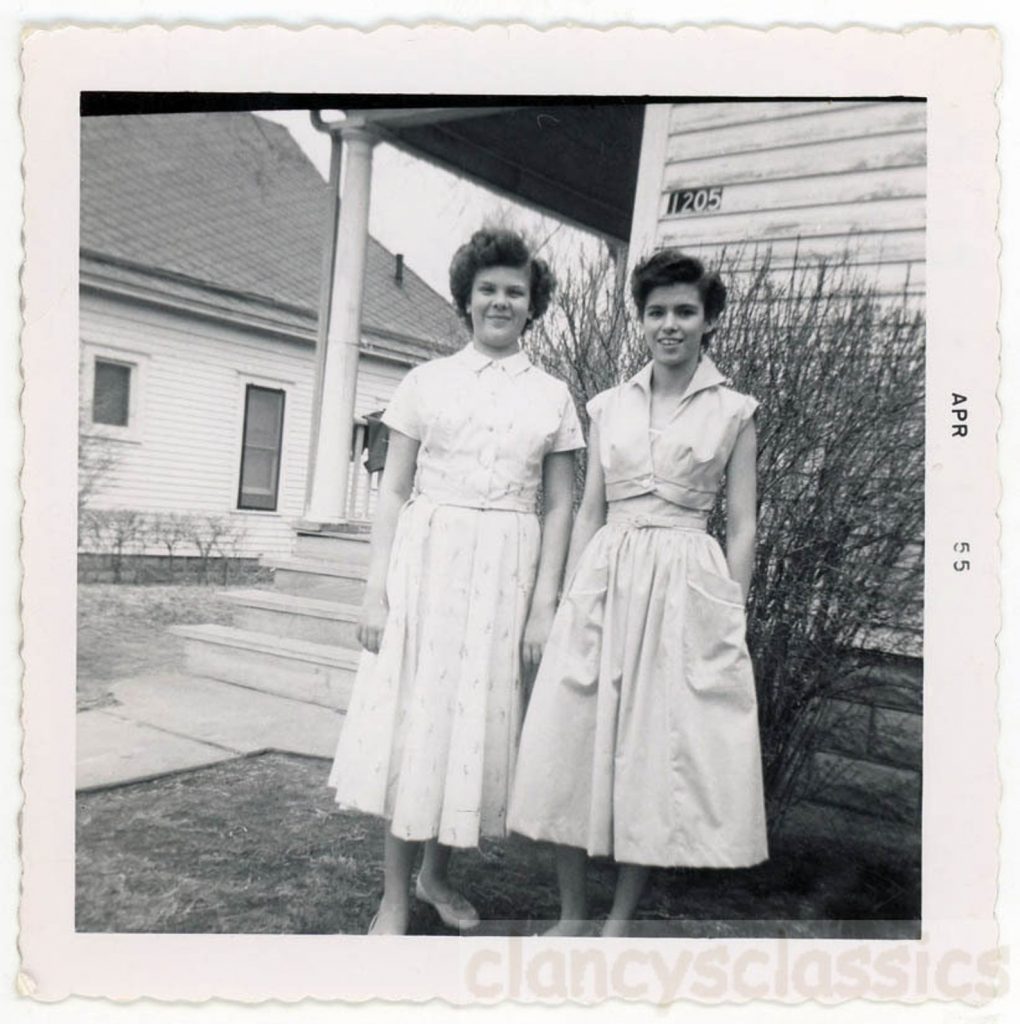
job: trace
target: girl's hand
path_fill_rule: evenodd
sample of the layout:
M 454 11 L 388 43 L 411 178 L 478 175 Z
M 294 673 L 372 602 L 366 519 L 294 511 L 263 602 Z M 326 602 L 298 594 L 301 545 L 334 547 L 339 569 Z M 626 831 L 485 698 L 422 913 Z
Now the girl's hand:
M 362 606 L 360 618 L 357 630 L 357 639 L 364 649 L 374 654 L 378 654 L 384 629 L 388 616 L 388 604 L 384 596 L 380 598 L 366 598 Z
M 528 617 L 524 632 L 522 643 L 522 667 L 526 675 L 532 675 L 537 671 L 551 628 L 554 616 L 554 608 L 533 608 Z

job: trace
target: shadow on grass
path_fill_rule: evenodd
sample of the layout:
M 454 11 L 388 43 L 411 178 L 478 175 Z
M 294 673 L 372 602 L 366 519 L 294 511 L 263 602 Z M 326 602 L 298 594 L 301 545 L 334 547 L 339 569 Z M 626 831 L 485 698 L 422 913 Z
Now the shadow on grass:
M 323 760 L 267 753 L 149 782 L 81 794 L 77 806 L 76 929 L 89 932 L 332 934 L 365 932 L 381 892 L 382 827 L 375 818 L 337 810 L 325 785 L 330 765 Z M 919 934 L 920 865 L 910 856 L 803 835 L 774 844 L 771 861 L 753 868 L 733 870 L 681 869 L 655 871 L 634 934 L 673 936 L 910 937 Z M 485 932 L 532 934 L 556 916 L 558 906 L 552 849 L 515 836 L 455 855 L 453 869 L 457 883 L 478 907 Z M 609 861 L 595 861 L 590 876 L 591 909 L 596 920 L 608 911 L 616 871 Z M 413 905 L 410 934 L 450 935 L 429 906 Z

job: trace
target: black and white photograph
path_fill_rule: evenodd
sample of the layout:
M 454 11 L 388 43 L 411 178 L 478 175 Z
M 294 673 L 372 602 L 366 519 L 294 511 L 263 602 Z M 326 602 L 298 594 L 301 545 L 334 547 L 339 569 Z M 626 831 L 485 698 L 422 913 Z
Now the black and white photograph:
M 76 926 L 82 930 L 445 933 L 490 922 L 607 933 L 915 936 L 919 925 L 922 684 L 925 104 L 917 100 L 743 100 L 408 107 L 406 98 L 328 99 L 307 111 L 216 110 L 216 97 L 85 96 L 81 124 L 81 402 L 78 693 L 79 773 Z M 371 234 L 373 205 L 398 204 L 411 257 Z M 333 163 L 324 178 L 294 133 L 317 128 Z
M 809 942 L 928 942 L 929 750 L 931 445 L 931 98 L 923 91 L 867 90 L 588 93 L 83 88 L 77 96 L 76 412 L 73 567 L 73 909 L 73 936 L 358 937 L 365 958 L 385 936 L 469 941 L 570 940 L 591 951 L 655 939 Z M 968 391 L 940 387 L 941 429 L 955 445 L 972 429 Z M 939 577 L 968 574 L 977 542 L 961 532 L 940 555 Z M 496 970 L 461 947 L 468 996 L 488 997 Z M 992 986 L 1002 965 L 975 957 L 976 986 Z M 605 996 L 598 966 L 572 998 Z M 526 977 L 534 995 L 548 997 L 537 967 Z

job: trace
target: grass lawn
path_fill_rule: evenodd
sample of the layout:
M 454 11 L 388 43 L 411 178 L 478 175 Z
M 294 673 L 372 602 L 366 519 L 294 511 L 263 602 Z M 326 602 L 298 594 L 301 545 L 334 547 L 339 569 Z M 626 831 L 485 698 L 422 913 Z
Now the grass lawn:
M 317 759 L 267 754 L 144 783 L 81 794 L 78 799 L 76 928 L 80 931 L 315 934 L 364 933 L 377 905 L 381 890 L 382 833 L 377 820 L 336 809 L 326 785 L 329 764 Z M 718 871 L 685 869 L 656 872 L 641 910 L 639 932 L 707 936 L 765 934 L 903 937 L 918 934 L 919 866 L 887 849 L 837 848 L 830 839 L 801 837 L 775 843 L 769 863 L 750 869 Z M 516 836 L 456 855 L 453 869 L 458 883 L 476 904 L 489 930 L 531 932 L 557 914 L 552 850 Z M 597 918 L 608 910 L 614 876 L 611 864 L 597 862 L 591 874 L 592 914 Z M 411 934 L 449 934 L 430 907 L 415 905 Z
M 179 623 L 214 623 L 230 625 L 234 612 L 222 596 L 223 586 L 196 584 L 157 585 L 108 584 L 79 584 L 77 589 L 78 609 L 77 653 L 77 710 L 107 706 L 115 701 L 106 687 L 110 680 L 183 663 L 184 640 L 170 634 L 167 627 Z
M 78 795 L 76 921 L 77 930 L 108 932 L 328 934 L 365 932 L 381 893 L 382 832 L 379 821 L 336 809 L 326 785 L 329 764 L 316 759 L 270 753 L 147 782 Z M 639 930 L 652 934 L 711 936 L 765 934 L 901 937 L 919 934 L 920 859 L 865 819 L 858 829 L 845 823 L 828 828 L 816 819 L 775 844 L 768 864 L 736 871 L 688 870 L 657 871 L 641 909 Z M 182 641 L 167 632 L 168 624 L 191 622 L 231 623 L 232 611 L 219 586 L 83 584 L 78 587 L 78 702 L 80 710 L 110 704 L 109 681 L 132 674 L 182 665 Z M 552 850 L 516 836 L 456 855 L 453 873 L 492 931 L 535 931 L 557 914 Z M 591 872 L 592 915 L 597 919 L 608 911 L 614 877 L 613 865 L 596 861 Z M 448 934 L 431 908 L 416 904 L 411 923 L 412 934 Z

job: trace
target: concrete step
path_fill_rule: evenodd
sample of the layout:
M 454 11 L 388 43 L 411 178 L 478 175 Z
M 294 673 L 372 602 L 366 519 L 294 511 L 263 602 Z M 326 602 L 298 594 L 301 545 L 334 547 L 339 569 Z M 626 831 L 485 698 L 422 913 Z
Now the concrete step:
M 293 522 L 294 529 L 298 533 L 316 533 L 338 535 L 370 535 L 372 527 L 372 520 L 349 520 L 329 522 L 302 518 Z
M 360 604 L 365 588 L 365 570 L 352 566 L 342 566 L 328 561 L 301 557 L 262 559 L 261 564 L 274 570 L 274 589 L 283 593 L 354 604 Z
M 235 625 L 240 629 L 356 650 L 360 649 L 356 632 L 361 606 L 271 591 L 251 589 L 224 592 L 223 597 L 237 607 Z
M 370 537 L 366 532 L 350 533 L 298 531 L 293 554 L 297 557 L 339 563 L 367 570 L 370 552 Z
M 359 658 L 356 652 L 343 648 L 217 625 L 178 625 L 170 627 L 172 633 L 186 639 L 186 669 L 192 673 L 226 681 L 260 691 L 341 710 L 347 709 Z

